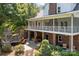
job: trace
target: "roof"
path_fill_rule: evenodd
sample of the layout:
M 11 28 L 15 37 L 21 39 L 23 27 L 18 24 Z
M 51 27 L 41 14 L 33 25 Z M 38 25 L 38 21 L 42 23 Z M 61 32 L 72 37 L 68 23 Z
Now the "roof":
M 33 18 L 43 17 L 44 15 L 43 14 L 43 10 L 40 10 L 37 14 L 37 16 Z
M 73 10 L 79 10 L 79 4 L 78 2 Z
M 31 18 L 27 20 L 30 21 L 36 21 L 41 20 L 45 20 L 48 19 L 46 20 L 52 19 L 56 19 L 60 18 L 71 17 L 73 13 L 73 15 L 79 17 L 79 10 L 77 11 L 75 11 L 63 13 L 57 14 L 46 16 L 41 17 L 37 18 Z

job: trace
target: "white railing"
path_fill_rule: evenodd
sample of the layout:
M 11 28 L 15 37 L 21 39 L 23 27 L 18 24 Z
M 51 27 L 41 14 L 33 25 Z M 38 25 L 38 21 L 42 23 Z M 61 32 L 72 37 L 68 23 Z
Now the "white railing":
M 79 27 L 78 26 L 74 26 L 73 29 L 71 27 L 72 26 L 43 26 L 31 27 L 30 25 L 29 29 L 33 29 L 40 30 L 50 31 L 61 32 L 71 33 L 71 29 L 72 31 L 73 30 L 73 33 L 79 32 Z
M 73 29 L 73 33 L 75 33 L 79 32 L 79 26 L 74 26 Z

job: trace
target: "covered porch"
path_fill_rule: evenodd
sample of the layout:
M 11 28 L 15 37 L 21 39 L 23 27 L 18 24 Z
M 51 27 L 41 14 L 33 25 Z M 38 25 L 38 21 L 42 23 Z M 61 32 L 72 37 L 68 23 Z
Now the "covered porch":
M 79 31 L 79 22 L 78 24 L 79 20 L 79 16 L 78 18 L 79 14 L 79 11 L 75 11 L 73 12 L 63 13 L 59 14 L 51 15 L 38 18 L 34 18 L 28 19 L 28 30 L 34 30 L 47 31 L 58 32 L 63 33 L 61 32 L 66 33 L 72 33 L 72 29 L 73 31 L 73 33 L 78 33 Z
M 77 51 L 75 50 L 79 51 L 79 38 L 78 40 L 79 35 L 68 35 L 64 34 L 66 35 L 62 34 L 52 33 L 44 32 L 30 31 L 28 31 L 29 36 L 28 37 L 28 41 L 30 41 L 31 38 L 32 40 L 31 41 L 35 42 L 36 44 L 41 42 L 43 39 L 46 39 L 50 42 L 49 43 L 55 46 L 60 46 L 64 48 L 69 50 L 70 51 Z M 35 37 L 32 38 L 32 35 Z M 30 34 L 32 33 L 32 34 L 31 36 Z

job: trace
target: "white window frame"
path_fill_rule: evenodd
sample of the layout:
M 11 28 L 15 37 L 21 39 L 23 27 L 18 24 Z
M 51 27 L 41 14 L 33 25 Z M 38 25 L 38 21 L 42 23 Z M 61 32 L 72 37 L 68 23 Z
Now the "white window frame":
M 58 43 L 59 42 L 63 42 L 61 41 L 59 40 L 60 38 L 59 37 L 61 36 L 61 38 L 62 41 L 62 36 L 63 35 L 58 35 Z

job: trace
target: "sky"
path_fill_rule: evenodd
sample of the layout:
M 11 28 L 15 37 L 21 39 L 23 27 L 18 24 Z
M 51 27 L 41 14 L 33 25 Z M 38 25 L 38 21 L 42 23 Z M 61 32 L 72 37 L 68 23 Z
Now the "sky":
M 38 3 L 36 4 L 45 5 L 45 3 L 44 3 Z

